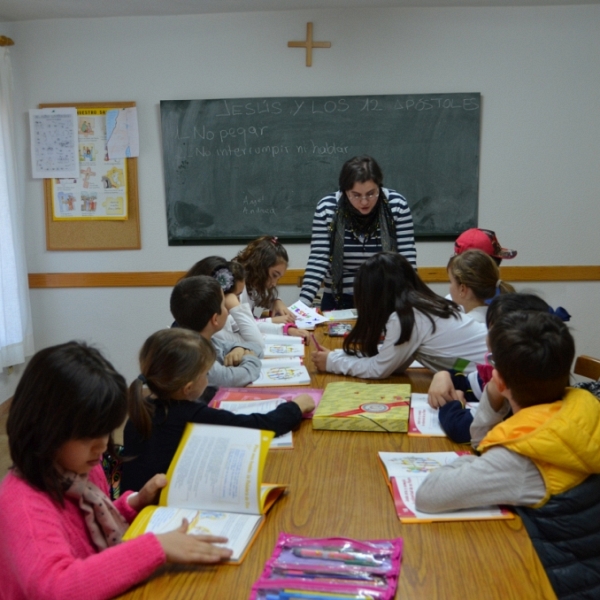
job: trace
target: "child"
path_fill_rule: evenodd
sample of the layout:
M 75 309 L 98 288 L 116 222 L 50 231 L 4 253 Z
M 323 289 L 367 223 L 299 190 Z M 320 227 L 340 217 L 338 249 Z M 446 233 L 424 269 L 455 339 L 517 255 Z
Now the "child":
M 503 248 L 498 241 L 495 232 L 487 229 L 473 228 L 465 231 L 456 239 L 454 248 L 456 256 L 470 249 L 477 249 L 481 250 L 493 258 L 499 267 L 503 259 L 512 259 L 517 255 L 517 251 Z
M 471 428 L 472 444 L 483 455 L 462 457 L 449 465 L 431 472 L 416 492 L 416 508 L 421 511 L 431 513 L 496 504 L 506 504 L 531 508 L 517 509 L 524 522 L 559 597 L 597 597 L 600 592 L 598 508 L 600 504 L 600 477 L 590 475 L 600 473 L 600 402 L 587 391 L 568 388 L 570 368 L 575 354 L 574 341 L 565 324 L 556 316 L 540 312 L 514 312 L 495 321 L 489 335 L 494 367 L 493 380 L 502 397 L 492 402 L 485 391 Z M 502 422 L 509 409 L 513 410 L 513 416 Z
M 179 530 L 159 535 L 148 533 L 130 541 L 120 543 L 127 526 L 141 508 L 155 501 L 158 490 L 166 485 L 165 475 L 156 475 L 136 494 L 124 494 L 113 505 L 107 496 L 108 486 L 101 464 L 102 454 L 112 444 L 110 433 L 121 424 L 127 412 L 126 383 L 98 351 L 76 341 L 40 350 L 27 365 L 10 406 L 7 429 L 13 467 L 0 486 L 0 565 L 3 598 L 19 599 L 60 598 L 82 598 L 93 600 L 113 598 L 146 578 L 158 567 L 167 561 L 213 563 L 231 555 L 230 551 L 212 544 L 228 540 L 218 537 L 185 535 L 186 522 Z
M 259 320 L 259 328 L 263 333 L 278 334 L 284 334 L 307 338 L 308 331 L 295 327 L 295 316 L 278 296 L 276 287 L 278 280 L 286 273 L 289 260 L 287 251 L 277 238 L 272 236 L 263 236 L 247 244 L 246 248 L 238 253 L 234 260 L 243 266 L 246 274 L 246 291 L 242 294 L 241 302 L 249 305 L 252 312 L 258 307 L 270 311 L 271 318 L 264 320 Z
M 245 273 L 242 265 L 234 261 L 227 261 L 223 258 L 218 256 L 210 256 L 196 263 L 186 274 L 184 278 L 201 275 L 206 275 L 214 278 L 220 285 L 225 296 L 225 305 L 229 313 L 225 327 L 214 335 L 215 338 L 225 342 L 250 342 L 264 348 L 264 339 L 251 312 L 249 304 L 239 302 L 245 287 Z
M 385 378 L 395 372 L 404 370 L 414 358 L 433 370 L 452 368 L 470 371 L 474 369 L 474 363 L 482 362 L 486 349 L 486 327 L 460 312 L 456 304 L 437 295 L 424 284 L 410 263 L 400 253 L 382 252 L 366 260 L 360 267 L 355 280 L 354 295 L 358 316 L 356 325 L 344 341 L 344 350 L 313 352 L 312 357 L 318 370 L 367 378 Z M 382 332 L 385 336 L 380 350 L 378 346 Z
M 208 381 L 211 386 L 239 387 L 248 385 L 260 376 L 262 348 L 249 342 L 226 342 L 212 337 L 225 326 L 228 315 L 223 292 L 218 282 L 211 277 L 201 275 L 182 279 L 175 286 L 170 297 L 170 308 L 175 321 L 174 326 L 190 329 L 199 333 L 213 344 L 217 358 L 208 374 Z
M 508 284 L 501 281 L 498 267 L 491 257 L 481 250 L 469 250 L 450 258 L 447 268 L 450 284 L 450 296 L 453 301 L 463 307 L 465 313 L 479 322 L 484 323 L 486 319 L 487 305 L 486 301 L 490 301 L 495 295 L 514 292 L 514 288 Z
M 442 427 L 449 438 L 456 443 L 467 443 L 471 442 L 470 429 L 473 418 L 471 410 L 465 407 L 464 402 L 479 402 L 485 387 L 491 382 L 492 366 L 487 364 L 478 364 L 475 371 L 467 375 L 461 372 L 441 371 L 434 375 L 428 393 L 428 402 L 434 408 L 439 408 L 438 416 Z M 495 321 L 505 314 L 520 310 L 548 312 L 552 310 L 544 300 L 533 294 L 517 293 L 508 293 L 495 298 L 488 309 L 486 317 L 486 324 L 489 330 Z M 495 393 L 495 389 L 492 384 L 488 393 Z
M 266 414 L 237 415 L 225 410 L 209 408 L 204 402 L 197 402 L 207 384 L 207 374 L 215 358 L 215 352 L 209 341 L 193 331 L 175 328 L 157 331 L 148 338 L 141 349 L 139 358 L 141 374 L 129 387 L 129 419 L 125 427 L 124 436 L 125 455 L 134 459 L 123 463 L 122 489 L 138 490 L 148 478 L 159 472 L 166 472 L 178 446 L 187 422 L 217 424 L 272 430 L 277 436 L 286 433 L 301 423 L 302 414 L 314 410 L 314 402 L 308 394 L 300 394 L 291 402 L 283 403 L 274 410 Z M 148 398 L 143 392 L 144 383 L 152 393 Z

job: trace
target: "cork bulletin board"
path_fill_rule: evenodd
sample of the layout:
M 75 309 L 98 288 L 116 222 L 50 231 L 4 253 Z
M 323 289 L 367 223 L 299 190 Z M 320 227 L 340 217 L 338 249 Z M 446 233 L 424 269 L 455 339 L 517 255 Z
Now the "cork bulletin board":
M 46 246 L 48 250 L 116 250 L 141 249 L 141 243 L 139 212 L 137 158 L 127 158 L 127 188 L 128 218 L 124 220 L 77 220 L 69 221 L 53 219 L 52 184 L 52 179 L 44 179 L 46 230 Z M 127 108 L 136 106 L 135 102 L 96 102 L 92 103 L 72 103 L 40 104 L 38 108 L 74 107 L 78 109 L 84 109 Z

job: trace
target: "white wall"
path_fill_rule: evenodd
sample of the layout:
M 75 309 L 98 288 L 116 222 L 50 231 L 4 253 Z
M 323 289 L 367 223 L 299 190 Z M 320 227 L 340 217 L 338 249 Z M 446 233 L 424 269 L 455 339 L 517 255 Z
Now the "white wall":
M 420 8 L 365 10 L 294 11 L 178 17 L 48 20 L 13 23 L 11 34 L 16 43 L 12 55 L 17 91 L 19 150 L 27 219 L 27 256 L 29 272 L 184 270 L 200 258 L 217 252 L 231 258 L 238 247 L 167 247 L 159 117 L 159 100 L 232 97 L 459 92 L 481 92 L 483 97 L 480 184 L 480 226 L 497 230 L 501 242 L 520 251 L 512 265 L 600 265 L 597 230 L 600 222 L 600 35 L 600 5 L 568 7 L 514 8 Z M 139 169 L 142 251 L 93 252 L 46 252 L 42 184 L 30 177 L 27 110 L 45 102 L 86 102 L 132 100 L 138 103 L 141 151 Z M 116 289 L 102 290 L 31 290 L 36 348 L 77 337 L 97 343 L 129 378 L 136 374 L 135 357 L 142 340 L 154 330 L 169 323 L 168 289 Z M 600 355 L 600 330 L 594 309 L 600 285 L 593 283 L 535 285 L 550 304 L 565 306 L 572 314 L 578 352 Z M 287 41 L 303 38 L 307 21 L 314 21 L 315 39 L 332 41 L 332 49 L 314 51 L 312 68 L 304 67 L 304 51 L 287 48 Z M 418 244 L 420 266 L 444 266 L 453 246 L 450 242 Z M 304 268 L 309 245 L 290 245 L 291 268 Z M 285 298 L 294 299 L 294 289 L 286 289 Z M 332 172 L 332 190 L 338 178 Z

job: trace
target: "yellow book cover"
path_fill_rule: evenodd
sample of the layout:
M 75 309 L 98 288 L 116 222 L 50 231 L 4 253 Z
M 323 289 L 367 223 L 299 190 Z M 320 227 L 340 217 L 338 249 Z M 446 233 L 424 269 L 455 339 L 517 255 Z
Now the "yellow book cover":
M 188 533 L 198 534 L 223 535 L 230 539 L 226 545 L 234 551 L 229 562 L 236 564 L 240 563 L 264 521 L 264 515 L 285 489 L 284 485 L 262 483 L 263 468 L 274 432 L 236 427 L 188 423 L 176 453 L 167 472 L 168 485 L 162 490 L 158 506 L 148 506 L 140 512 L 126 533 L 124 539 L 134 538 L 147 532 L 164 533 L 179 528 L 184 517 L 189 521 Z
M 351 382 L 336 382 L 328 384 L 312 419 L 313 429 L 324 430 L 367 431 L 382 432 L 407 432 L 408 428 L 410 397 L 411 388 L 409 384 L 370 384 Z

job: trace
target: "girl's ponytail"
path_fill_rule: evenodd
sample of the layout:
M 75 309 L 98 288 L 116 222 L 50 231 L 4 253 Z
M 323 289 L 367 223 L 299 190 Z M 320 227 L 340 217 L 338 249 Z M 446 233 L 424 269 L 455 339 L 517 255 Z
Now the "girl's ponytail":
M 144 391 L 144 384 L 142 380 L 143 375 L 141 375 L 130 384 L 128 392 L 128 413 L 129 419 L 144 439 L 149 439 L 152 429 L 152 419 L 154 412 L 154 408 L 152 404 L 148 399 Z

